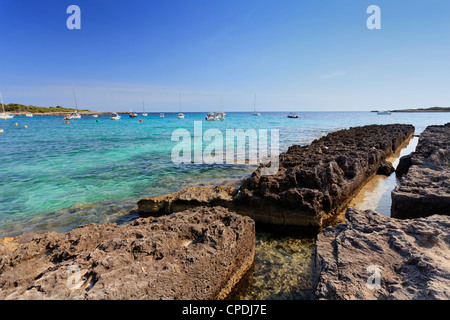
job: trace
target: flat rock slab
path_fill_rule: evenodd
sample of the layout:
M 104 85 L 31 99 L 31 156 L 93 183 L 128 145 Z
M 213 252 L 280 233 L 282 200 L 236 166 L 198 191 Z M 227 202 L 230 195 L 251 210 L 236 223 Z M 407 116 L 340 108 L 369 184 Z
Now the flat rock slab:
M 400 169 L 399 173 L 404 174 L 399 185 L 391 192 L 392 200 L 391 213 L 393 217 L 400 218 L 410 218 L 423 217 L 435 214 L 439 214 L 450 215 L 450 123 L 442 126 L 428 126 L 420 136 L 416 151 L 409 155 L 402 158 L 399 165 Z
M 177 212 L 200 206 L 219 206 L 228 207 L 233 198 L 236 193 L 236 189 L 230 186 L 217 186 L 215 187 L 193 187 L 184 189 L 180 191 L 158 197 L 145 198 L 138 201 L 138 208 L 140 213 L 146 213 L 154 216 Z
M 346 213 L 347 224 L 341 224 L 334 228 L 329 227 L 319 234 L 316 245 L 316 262 L 317 284 L 314 298 L 321 299 L 439 299 L 446 300 L 450 299 L 450 217 L 441 215 L 435 215 L 425 218 L 402 220 L 383 216 L 372 211 L 365 211 L 353 209 L 348 209 Z
M 221 207 L 208 208 L 200 207 L 195 209 L 156 218 L 140 218 L 126 225 L 106 224 L 88 224 L 66 233 L 25 234 L 17 238 L 5 238 L 0 241 L 0 299 L 116 299 L 120 300 L 141 299 L 224 299 L 252 266 L 254 257 L 255 236 L 254 223 L 250 218 L 237 215 Z

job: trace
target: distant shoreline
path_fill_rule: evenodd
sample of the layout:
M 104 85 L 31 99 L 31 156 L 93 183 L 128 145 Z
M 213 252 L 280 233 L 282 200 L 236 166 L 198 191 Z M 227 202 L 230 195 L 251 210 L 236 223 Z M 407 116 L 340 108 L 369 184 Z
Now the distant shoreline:
M 450 107 L 430 107 L 432 108 L 422 109 L 424 108 L 412 109 L 395 110 L 391 110 L 391 112 L 430 112 L 450 112 Z

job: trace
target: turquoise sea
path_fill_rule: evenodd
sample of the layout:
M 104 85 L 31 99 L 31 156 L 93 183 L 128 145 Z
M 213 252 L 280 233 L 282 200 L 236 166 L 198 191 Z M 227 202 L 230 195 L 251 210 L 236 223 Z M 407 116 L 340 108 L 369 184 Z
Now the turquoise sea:
M 205 113 L 186 113 L 186 119 L 178 119 L 176 113 L 168 114 L 163 118 L 151 113 L 146 117 L 129 118 L 126 114 L 118 121 L 111 121 L 108 116 L 91 117 L 86 115 L 65 125 L 61 116 L 16 117 L 5 120 L 0 118 L 0 128 L 4 130 L 0 135 L 0 237 L 17 235 L 25 231 L 67 231 L 82 224 L 108 222 L 124 223 L 137 217 L 136 203 L 140 198 L 161 195 L 192 185 L 228 183 L 247 177 L 256 166 L 225 164 L 221 165 L 191 164 L 175 165 L 171 160 L 171 150 L 178 143 L 171 140 L 172 131 L 183 127 L 193 134 L 195 121 L 202 121 L 203 131 L 212 128 L 220 129 L 225 137 L 225 129 L 278 129 L 281 152 L 293 144 L 307 144 L 327 133 L 339 129 L 370 124 L 405 123 L 414 125 L 418 135 L 430 124 L 443 124 L 450 121 L 450 113 L 394 113 L 390 115 L 379 115 L 369 112 L 300 112 L 298 120 L 287 118 L 288 112 L 270 112 L 255 116 L 250 113 L 228 113 L 225 121 L 205 122 Z

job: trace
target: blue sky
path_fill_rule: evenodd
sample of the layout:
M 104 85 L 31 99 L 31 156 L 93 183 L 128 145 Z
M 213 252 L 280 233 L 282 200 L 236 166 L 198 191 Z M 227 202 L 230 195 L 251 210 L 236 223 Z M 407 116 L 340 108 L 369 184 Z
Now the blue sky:
M 43 106 L 73 106 L 72 83 L 75 87 L 79 107 L 95 110 L 140 110 L 145 99 L 147 111 L 178 111 L 178 95 L 181 90 L 183 111 L 213 111 L 219 107 L 221 95 L 225 111 L 251 111 L 255 93 L 258 110 L 315 111 L 362 110 L 439 106 L 449 106 L 450 96 L 450 2 L 446 0 L 370 0 L 259 0 L 126 0 L 64 0 L 50 1 L 0 0 L 0 88 L 6 104 L 12 102 Z M 366 26 L 367 6 L 377 4 L 381 10 L 381 30 L 369 30 Z M 66 8 L 73 3 L 81 8 L 81 30 L 68 30 Z

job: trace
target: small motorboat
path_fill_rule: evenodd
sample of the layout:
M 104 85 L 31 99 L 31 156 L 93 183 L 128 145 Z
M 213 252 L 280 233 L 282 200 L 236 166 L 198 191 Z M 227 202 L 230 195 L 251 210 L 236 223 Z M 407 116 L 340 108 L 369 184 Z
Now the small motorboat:
M 134 112 L 133 113 L 130 109 L 130 113 L 129 116 L 130 118 L 134 118 L 138 117 L 138 114 Z
M 114 111 L 110 117 L 111 120 L 119 120 L 121 117 L 116 113 Z
M 178 115 L 179 120 L 180 119 L 184 119 L 185 117 L 185 115 L 184 114 L 180 112 Z
M 160 118 L 164 118 L 164 113 L 160 113 Z
M 0 133 L 3 133 L 5 131 L 2 129 L 0 129 Z
M 99 117 L 97 116 L 99 115 L 95 114 L 93 115 L 92 116 L 92 117 L 97 118 Z
M 291 118 L 299 118 L 297 114 L 295 113 L 291 113 L 286 117 Z
M 26 112 L 26 117 L 31 118 L 33 117 L 33 114 L 29 112 L 27 114 Z
M 149 115 L 146 113 L 142 113 L 142 116 L 147 117 Z

